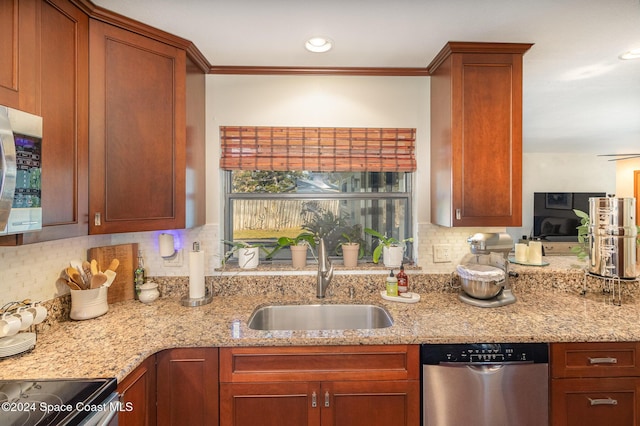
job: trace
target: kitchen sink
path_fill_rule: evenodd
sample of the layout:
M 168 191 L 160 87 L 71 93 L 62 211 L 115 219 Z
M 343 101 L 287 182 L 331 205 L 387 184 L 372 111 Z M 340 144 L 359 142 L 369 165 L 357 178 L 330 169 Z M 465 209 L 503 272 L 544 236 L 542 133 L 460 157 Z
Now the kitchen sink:
M 364 304 L 309 304 L 307 305 L 270 305 L 258 307 L 252 314 L 248 322 L 248 327 L 255 330 L 330 330 L 353 329 L 376 329 L 390 327 L 394 323 L 388 311 L 381 306 Z

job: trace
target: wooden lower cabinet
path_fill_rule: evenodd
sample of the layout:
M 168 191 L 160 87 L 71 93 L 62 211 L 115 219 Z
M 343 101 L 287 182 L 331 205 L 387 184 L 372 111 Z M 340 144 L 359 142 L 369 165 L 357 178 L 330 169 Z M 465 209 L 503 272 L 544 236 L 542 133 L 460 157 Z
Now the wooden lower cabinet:
M 161 351 L 157 355 L 157 425 L 218 425 L 218 348 L 178 348 Z
M 124 379 L 118 385 L 118 391 L 121 395 L 122 408 L 119 413 L 118 420 L 120 426 L 152 426 L 156 424 L 156 357 L 154 355 L 148 358 Z
M 581 379 L 553 379 L 551 387 L 552 425 L 585 426 L 632 426 L 640 424 L 640 378 L 585 378 Z
M 356 424 L 379 425 L 418 425 L 420 421 L 420 399 L 418 347 L 409 345 L 380 346 L 301 347 L 295 348 L 224 348 L 220 350 L 220 425 L 251 426 L 258 424 L 266 426 L 287 424 L 296 425 L 352 425 Z
M 632 426 L 640 424 L 640 344 L 632 342 L 613 342 L 611 343 L 564 343 L 551 345 L 551 425 L 556 426 Z

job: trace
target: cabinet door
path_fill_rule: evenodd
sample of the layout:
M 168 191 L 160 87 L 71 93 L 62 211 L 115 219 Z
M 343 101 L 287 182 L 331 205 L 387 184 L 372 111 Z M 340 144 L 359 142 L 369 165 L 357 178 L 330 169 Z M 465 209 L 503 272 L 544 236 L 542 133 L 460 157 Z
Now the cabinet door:
M 186 136 L 185 114 L 186 54 L 183 50 L 96 20 L 90 20 L 90 103 L 89 232 L 93 234 L 185 228 L 185 142 Z
M 449 43 L 430 65 L 431 81 L 431 170 L 432 223 L 447 226 L 521 226 L 522 217 L 522 55 L 531 45 L 527 44 Z
M 120 426 L 152 426 L 156 424 L 156 372 L 155 355 L 150 357 L 146 360 L 118 384 L 118 391 L 121 395 L 122 409 L 119 413 L 118 420 Z
M 48 0 L 42 2 L 41 19 L 41 57 L 42 65 L 41 94 L 41 113 L 43 120 L 42 191 L 43 229 L 40 233 L 24 234 L 25 242 L 31 242 L 87 235 L 88 193 L 88 15 L 67 0 Z
M 40 32 L 37 26 L 37 14 L 40 0 L 1 0 L 0 5 L 0 56 L 0 105 L 8 106 L 35 114 L 39 114 L 39 79 L 40 69 L 38 45 L 38 39 Z
M 0 244 L 5 245 L 24 244 L 87 235 L 88 231 L 88 99 L 88 16 L 68 0 L 41 0 L 38 5 L 38 17 L 34 21 L 38 36 L 38 60 L 43 67 L 35 86 L 39 103 L 35 113 L 43 117 L 42 174 L 42 202 L 43 225 L 42 231 L 1 237 Z M 32 2 L 20 2 L 20 17 Z M 29 55 L 20 44 L 20 57 Z M 1 10 L 12 2 L 2 2 Z M 20 91 L 24 88 L 25 84 L 21 82 Z
M 318 426 L 320 422 L 320 412 L 321 406 L 324 402 L 319 383 L 301 382 L 279 382 L 275 383 L 221 383 L 220 388 L 220 426 L 254 426 L 311 425 Z
M 177 348 L 163 351 L 157 354 L 157 425 L 218 425 L 218 348 Z
M 373 426 L 402 425 L 416 425 L 420 423 L 420 391 L 419 381 L 353 381 L 322 383 L 321 400 L 323 408 L 321 417 L 323 426 L 346 426 L 364 424 Z
M 604 425 L 619 426 L 636 426 L 640 420 L 640 378 L 590 378 L 588 379 L 553 379 L 551 386 L 551 425 L 556 426 L 600 426 Z

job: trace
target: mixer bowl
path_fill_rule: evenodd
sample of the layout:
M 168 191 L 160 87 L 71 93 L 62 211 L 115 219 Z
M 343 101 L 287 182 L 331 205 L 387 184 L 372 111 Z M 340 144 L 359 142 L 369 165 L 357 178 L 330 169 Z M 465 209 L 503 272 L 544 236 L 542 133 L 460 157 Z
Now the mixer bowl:
M 475 279 L 466 278 L 460 277 L 462 286 L 465 293 L 474 298 L 481 299 L 489 299 L 498 295 L 503 288 L 506 280 L 496 281 L 482 281 Z
M 481 299 L 489 299 L 495 297 L 501 292 L 505 285 L 506 279 L 505 271 L 489 265 L 479 264 L 462 264 L 457 266 L 456 271 L 460 278 L 462 287 L 465 293 L 474 298 Z

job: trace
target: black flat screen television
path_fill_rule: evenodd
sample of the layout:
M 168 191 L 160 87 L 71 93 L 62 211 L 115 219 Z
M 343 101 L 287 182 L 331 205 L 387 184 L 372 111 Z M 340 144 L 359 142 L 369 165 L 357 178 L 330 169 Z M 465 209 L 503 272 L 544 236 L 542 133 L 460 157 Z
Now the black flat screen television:
M 580 225 L 580 220 L 573 211 L 575 209 L 583 211 L 589 215 L 589 198 L 594 197 L 606 197 L 606 192 L 534 192 L 534 211 L 533 238 L 551 241 L 573 242 L 577 242 L 577 238 L 578 232 L 576 228 Z

